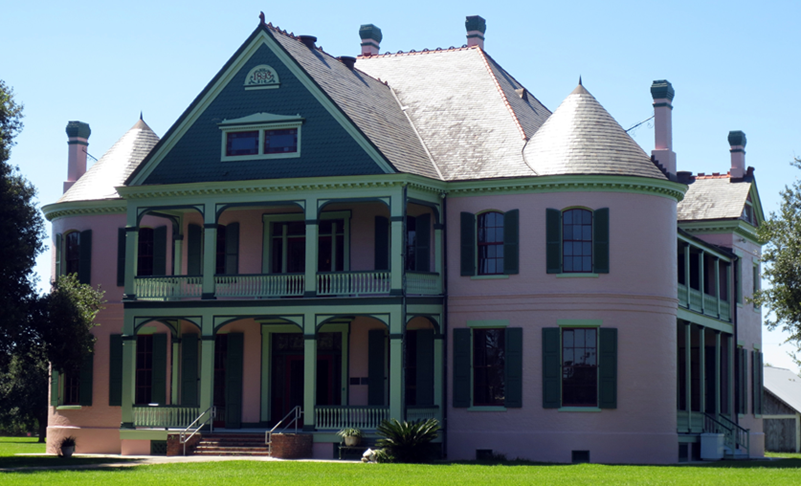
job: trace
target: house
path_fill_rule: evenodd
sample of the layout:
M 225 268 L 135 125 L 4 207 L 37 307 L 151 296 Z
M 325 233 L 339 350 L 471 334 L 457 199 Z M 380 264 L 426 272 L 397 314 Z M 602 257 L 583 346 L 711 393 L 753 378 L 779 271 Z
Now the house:
M 146 454 L 162 449 L 169 435 L 198 419 L 217 430 L 265 432 L 298 409 L 314 458 L 335 458 L 339 428 L 356 425 L 370 435 L 382 420 L 438 418 L 443 426 L 439 440 L 448 459 L 471 459 L 493 453 L 547 462 L 672 463 L 698 456 L 701 433 L 723 433 L 730 455 L 762 456 L 760 310 L 744 299 L 758 285 L 760 244 L 755 232 L 763 217 L 752 168 L 745 166 L 745 133 L 729 133 L 731 169 L 710 175 L 679 172 L 672 144 L 672 84 L 654 81 L 655 149 L 648 155 L 580 83 L 553 113 L 484 50 L 485 20 L 475 15 L 466 20 L 465 47 L 381 55 L 382 31 L 371 24 L 360 27 L 362 56 L 334 58 L 317 47 L 313 36 L 295 36 L 262 21 L 161 139 L 141 119 L 88 171 L 85 156 L 90 130 L 85 122 L 68 123 L 69 173 L 62 198 L 42 209 L 53 226 L 54 274 L 77 273 L 83 282 L 104 287 L 108 304 L 97 320 L 95 351 L 80 373 L 52 373 L 48 436 L 76 435 L 79 452 Z
M 801 452 L 801 378 L 788 369 L 764 366 L 764 412 L 763 416 L 765 435 L 765 450 L 777 452 Z

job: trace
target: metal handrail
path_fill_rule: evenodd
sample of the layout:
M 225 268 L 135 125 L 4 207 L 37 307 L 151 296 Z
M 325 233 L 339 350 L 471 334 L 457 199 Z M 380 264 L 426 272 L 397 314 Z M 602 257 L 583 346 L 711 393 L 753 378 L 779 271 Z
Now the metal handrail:
M 715 433 L 723 433 L 726 443 L 731 449 L 733 453 L 740 446 L 744 447 L 746 452 L 750 454 L 750 436 L 749 429 L 745 429 L 723 415 L 717 415 L 717 417 L 707 413 L 704 413 L 705 420 L 704 431 L 711 431 Z
M 729 424 L 732 431 L 732 434 L 735 441 L 736 446 L 743 446 L 750 455 L 750 429 L 746 429 L 742 427 L 724 415 L 718 416 L 725 422 Z
M 294 416 L 293 420 L 284 426 L 279 433 L 285 431 L 293 422 L 295 427 L 295 433 L 297 433 L 298 423 L 300 418 L 303 413 L 301 406 L 297 405 L 291 410 L 271 429 L 265 433 L 265 445 L 267 443 L 270 456 L 272 452 L 271 447 L 271 436 L 290 416 Z
M 183 455 L 186 456 L 186 443 L 204 426 L 208 423 L 208 420 L 202 421 L 187 438 L 186 435 L 207 413 L 211 412 L 210 417 L 212 421 L 210 426 L 213 433 L 213 420 L 216 416 L 216 406 L 211 406 L 197 417 L 191 424 L 181 431 L 180 436 L 180 443 L 183 444 Z

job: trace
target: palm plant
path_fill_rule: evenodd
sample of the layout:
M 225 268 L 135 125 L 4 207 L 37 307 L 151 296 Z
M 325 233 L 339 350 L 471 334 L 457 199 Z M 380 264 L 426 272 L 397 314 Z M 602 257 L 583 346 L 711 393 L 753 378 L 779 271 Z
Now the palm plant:
M 431 442 L 437 437 L 440 426 L 438 421 L 433 418 L 424 421 L 406 422 L 400 422 L 395 418 L 388 420 L 384 420 L 378 427 L 376 431 L 382 438 L 377 441 L 377 446 L 383 449 L 387 456 L 391 457 L 398 462 L 417 463 L 430 461 L 433 456 L 433 448 Z

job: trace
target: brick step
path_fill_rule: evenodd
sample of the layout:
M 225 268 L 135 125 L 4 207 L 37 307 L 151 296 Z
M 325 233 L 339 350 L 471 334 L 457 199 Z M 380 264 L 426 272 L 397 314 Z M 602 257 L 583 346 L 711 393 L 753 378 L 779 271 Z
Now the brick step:
M 256 440 L 248 441 L 250 440 L 223 440 L 213 439 L 209 440 L 204 438 L 199 443 L 206 444 L 223 444 L 228 445 L 241 444 L 249 446 L 254 445 L 264 445 L 265 443 L 264 439 Z
M 265 451 L 228 451 L 208 450 L 204 451 L 200 450 L 196 450 L 193 454 L 198 455 L 223 456 L 270 456 L 269 452 Z
M 269 446 L 264 443 L 265 438 L 263 434 L 216 434 L 212 435 L 203 435 L 194 450 L 194 454 L 198 455 L 229 456 L 270 456 L 270 451 Z

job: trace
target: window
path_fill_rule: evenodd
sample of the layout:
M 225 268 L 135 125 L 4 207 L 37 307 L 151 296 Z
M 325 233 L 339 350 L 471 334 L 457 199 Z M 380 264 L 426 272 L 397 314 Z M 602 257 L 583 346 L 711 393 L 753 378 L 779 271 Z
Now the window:
M 225 120 L 218 125 L 222 132 L 222 152 L 221 157 L 223 161 L 238 161 L 263 159 L 300 157 L 301 126 L 304 119 L 298 116 L 285 116 L 266 113 L 259 113 L 234 120 Z
M 741 215 L 741 219 L 745 220 L 746 222 L 750 223 L 754 226 L 758 226 L 758 224 L 755 213 L 752 200 L 751 195 L 749 194 L 744 205 L 742 214 Z
M 494 327 L 482 321 L 468 322 L 476 327 L 454 329 L 453 388 L 453 407 L 500 407 L 515 408 L 522 407 L 522 391 L 523 349 L 522 328 Z
M 166 405 L 167 334 L 148 334 L 137 336 L 136 345 L 135 404 L 147 404 L 154 403 Z
M 238 274 L 239 236 L 239 223 L 230 223 L 227 225 L 217 225 L 216 257 L 215 274 L 233 275 Z
M 154 237 L 154 230 L 150 228 L 140 228 L 139 231 L 138 252 L 137 261 L 137 276 L 149 276 L 153 275 L 153 259 Z
M 64 273 L 67 274 L 78 273 L 80 266 L 80 232 L 71 232 L 65 236 L 65 253 L 64 264 L 65 262 Z
M 318 228 L 318 271 L 322 272 L 343 271 L 344 267 L 344 219 L 336 219 L 334 220 L 326 220 L 320 221 Z
M 65 235 L 59 234 L 55 234 L 56 260 L 56 275 L 72 274 L 76 274 L 80 283 L 90 284 L 91 274 L 92 230 L 79 231 L 71 231 Z
M 563 211 L 549 208 L 546 212 L 546 255 L 547 273 L 557 274 L 582 273 L 609 273 L 609 208 L 603 208 L 592 210 L 581 208 L 572 208 Z
M 504 213 L 493 211 L 476 214 L 465 212 L 461 213 L 461 276 L 518 274 L 519 260 L 519 210 L 512 210 Z
M 265 259 L 264 273 L 304 273 L 306 269 L 306 222 L 301 214 L 267 214 L 263 216 L 265 224 Z M 331 272 L 346 271 L 349 267 L 349 233 L 350 211 L 323 212 L 318 223 L 317 272 Z
M 301 221 L 274 223 L 272 230 L 273 235 L 272 240 L 272 273 L 301 273 L 305 271 L 305 239 L 306 233 L 305 222 Z
M 51 406 L 92 406 L 93 372 L 93 360 L 94 356 L 93 353 L 85 357 L 79 369 L 65 373 L 54 369 L 51 373 L 51 395 L 50 402 Z
M 435 334 L 433 329 L 419 329 L 415 330 L 407 330 L 404 337 L 405 355 L 405 400 L 407 406 L 432 406 L 434 402 L 434 338 Z
M 569 324 L 563 327 L 543 329 L 543 408 L 580 407 L 611 409 L 617 408 L 617 329 L 604 327 L 584 321 L 575 324 Z
M 405 270 L 413 272 L 430 272 L 430 259 L 431 219 L 431 214 L 423 214 L 415 217 L 409 216 L 406 217 L 406 241 Z M 386 253 L 388 252 L 388 248 L 384 246 L 384 249 L 375 251 Z
M 416 269 L 415 261 L 416 247 L 416 218 L 407 215 L 406 220 L 406 247 L 405 266 L 407 271 L 412 271 Z

